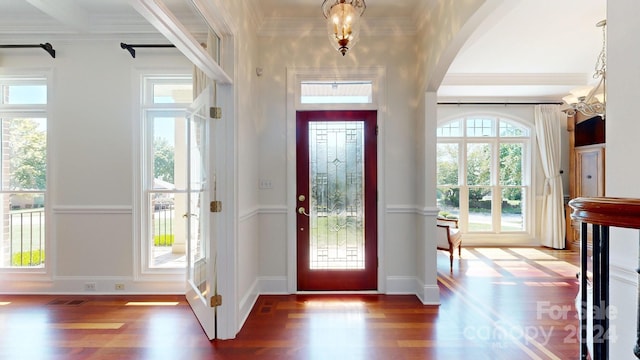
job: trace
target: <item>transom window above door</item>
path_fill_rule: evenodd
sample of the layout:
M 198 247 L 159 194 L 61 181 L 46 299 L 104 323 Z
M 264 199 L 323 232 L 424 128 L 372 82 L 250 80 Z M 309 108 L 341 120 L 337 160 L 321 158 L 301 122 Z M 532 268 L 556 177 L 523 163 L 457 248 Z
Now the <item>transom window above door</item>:
M 300 84 L 300 102 L 303 104 L 371 104 L 373 101 L 373 85 L 372 81 L 302 81 Z

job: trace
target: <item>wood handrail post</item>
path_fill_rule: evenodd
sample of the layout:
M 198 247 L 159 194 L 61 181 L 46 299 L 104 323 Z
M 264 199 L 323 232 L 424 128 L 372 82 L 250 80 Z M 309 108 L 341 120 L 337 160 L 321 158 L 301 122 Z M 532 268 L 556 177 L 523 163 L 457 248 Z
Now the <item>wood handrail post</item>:
M 581 298 L 582 304 L 581 315 L 581 359 L 587 359 L 587 321 L 586 317 L 589 312 L 587 302 L 587 246 L 588 237 L 587 232 L 587 225 L 591 224 L 593 228 L 593 267 L 592 271 L 593 297 L 592 306 L 598 311 L 593 311 L 594 316 L 592 320 L 593 328 L 593 353 L 590 357 L 594 360 L 609 359 L 609 304 L 610 300 L 609 289 L 609 248 L 610 244 L 609 233 L 609 226 L 634 229 L 640 229 L 640 199 L 630 198 L 598 197 L 595 198 L 577 198 L 570 201 L 569 205 L 573 210 L 570 218 L 582 222 L 581 247 Z M 638 299 L 637 338 L 633 351 L 636 357 L 640 359 L 640 288 L 638 288 Z

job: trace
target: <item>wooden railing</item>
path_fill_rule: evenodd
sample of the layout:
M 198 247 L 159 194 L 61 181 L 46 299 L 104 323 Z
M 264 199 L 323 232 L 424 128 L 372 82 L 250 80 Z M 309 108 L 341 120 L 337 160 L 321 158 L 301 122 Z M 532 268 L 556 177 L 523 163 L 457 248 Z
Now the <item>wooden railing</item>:
M 604 198 L 577 198 L 570 201 L 569 205 L 573 210 L 571 217 L 576 220 L 581 222 L 581 273 L 580 277 L 581 299 L 581 359 L 586 360 L 588 352 L 587 341 L 591 340 L 593 344 L 593 353 L 590 357 L 594 360 L 609 359 L 609 227 L 640 229 L 640 199 L 620 198 Z M 587 328 L 587 314 L 588 306 L 587 289 L 588 255 L 587 248 L 589 223 L 592 225 L 592 272 L 593 308 L 590 313 L 594 315 L 592 320 L 593 330 L 592 339 L 588 339 Z M 640 359 L 640 312 L 639 310 L 636 346 L 633 350 L 636 357 Z

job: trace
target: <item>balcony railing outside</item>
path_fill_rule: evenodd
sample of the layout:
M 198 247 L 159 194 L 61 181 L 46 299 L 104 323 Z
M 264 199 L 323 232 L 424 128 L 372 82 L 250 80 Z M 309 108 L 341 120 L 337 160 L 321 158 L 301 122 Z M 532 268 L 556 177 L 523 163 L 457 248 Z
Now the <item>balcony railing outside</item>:
M 45 213 L 43 207 L 29 208 L 16 207 L 7 214 L 5 219 L 7 226 L 5 231 L 5 243 L 8 248 L 8 260 L 0 266 L 17 267 L 40 267 L 44 265 L 45 257 Z M 152 227 L 153 245 L 155 249 L 164 249 L 171 248 L 175 240 L 175 233 L 174 222 L 175 214 L 173 197 L 154 201 L 153 223 Z M 183 262 L 175 259 L 185 256 L 182 254 L 178 256 L 167 255 L 165 250 L 161 250 L 153 261 L 154 266 L 166 267 L 171 266 L 183 267 Z
M 35 267 L 44 265 L 45 255 L 45 221 L 44 208 L 35 208 L 37 209 L 12 210 L 8 215 L 9 228 L 8 228 L 10 263 L 10 267 Z
M 154 208 L 153 217 L 153 226 L 154 246 L 158 246 L 163 247 L 172 245 L 174 241 L 174 228 L 173 224 L 174 218 L 174 208 L 173 199 L 167 199 L 169 200 L 160 201 L 156 200 L 153 204 Z

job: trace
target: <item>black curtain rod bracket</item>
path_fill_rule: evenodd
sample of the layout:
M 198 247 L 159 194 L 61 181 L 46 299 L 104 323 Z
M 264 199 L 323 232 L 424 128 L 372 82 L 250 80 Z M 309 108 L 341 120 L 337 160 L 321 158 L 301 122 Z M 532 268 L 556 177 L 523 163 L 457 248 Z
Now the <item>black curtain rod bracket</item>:
M 169 44 L 130 44 L 122 43 L 121 41 L 120 46 L 121 48 L 127 50 L 134 59 L 136 56 L 135 48 L 175 48 L 175 45 Z
M 0 45 L 0 48 L 10 48 L 8 49 L 15 48 L 41 48 L 45 50 L 52 58 L 55 58 L 56 51 L 50 43 L 42 43 L 40 44 L 11 45 Z

